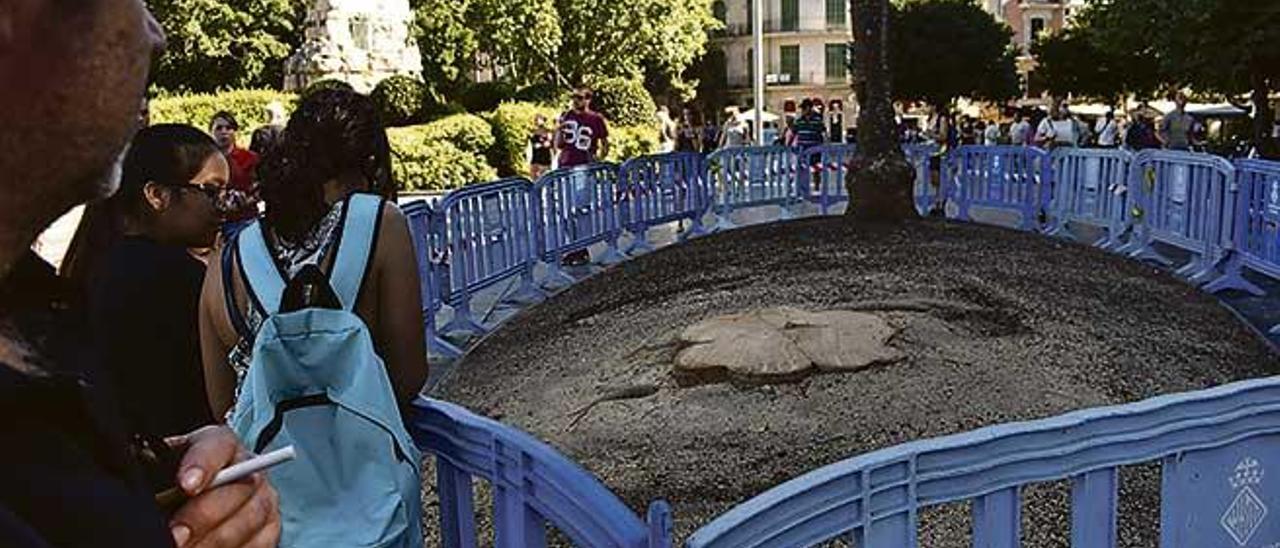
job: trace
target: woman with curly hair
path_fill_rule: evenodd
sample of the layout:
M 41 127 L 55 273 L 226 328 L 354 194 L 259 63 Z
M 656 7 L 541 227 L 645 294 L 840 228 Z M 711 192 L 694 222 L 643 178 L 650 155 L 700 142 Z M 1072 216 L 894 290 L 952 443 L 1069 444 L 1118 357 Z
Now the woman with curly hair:
M 393 198 L 395 190 L 391 175 L 390 146 L 371 99 L 346 89 L 317 92 L 304 100 L 290 119 L 279 141 L 267 155 L 258 169 L 265 212 L 257 221 L 262 236 L 279 271 L 287 281 L 309 266 L 331 273 L 351 196 L 361 193 Z M 393 202 L 384 201 L 375 221 L 372 251 L 354 310 L 367 326 L 401 406 L 410 401 L 425 383 L 427 368 L 418 273 L 407 220 Z M 249 292 L 236 249 L 238 238 L 247 237 L 243 231 L 220 252 L 222 260 L 208 269 L 200 305 L 201 344 L 209 404 L 215 416 L 225 416 L 233 405 L 252 357 L 254 337 L 267 315 Z

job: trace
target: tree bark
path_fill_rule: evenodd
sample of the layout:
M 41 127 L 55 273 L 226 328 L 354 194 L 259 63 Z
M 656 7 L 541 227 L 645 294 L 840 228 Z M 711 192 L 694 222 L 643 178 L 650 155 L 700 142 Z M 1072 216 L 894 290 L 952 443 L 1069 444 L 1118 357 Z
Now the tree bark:
M 861 221 L 899 221 L 916 216 L 912 195 L 914 174 L 902 151 L 895 122 L 888 51 L 889 15 L 889 0 L 853 0 L 854 36 L 854 85 L 860 109 L 857 121 L 857 149 L 846 183 L 850 198 L 848 214 Z

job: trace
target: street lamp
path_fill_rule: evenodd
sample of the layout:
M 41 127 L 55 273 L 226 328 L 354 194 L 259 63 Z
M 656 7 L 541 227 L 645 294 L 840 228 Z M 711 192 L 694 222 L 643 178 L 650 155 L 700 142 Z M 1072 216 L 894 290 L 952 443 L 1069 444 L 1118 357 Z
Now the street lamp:
M 763 33 L 763 13 L 762 8 L 763 0 L 752 0 L 752 10 L 755 15 L 752 19 L 753 27 L 754 51 L 754 90 L 755 138 L 757 146 L 764 146 L 764 103 L 765 73 Z

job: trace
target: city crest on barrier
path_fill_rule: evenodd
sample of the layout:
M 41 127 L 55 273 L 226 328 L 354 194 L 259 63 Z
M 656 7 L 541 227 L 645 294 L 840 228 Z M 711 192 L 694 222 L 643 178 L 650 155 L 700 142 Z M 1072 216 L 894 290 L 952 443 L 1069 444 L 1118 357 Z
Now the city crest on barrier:
M 1240 546 L 1246 546 L 1267 515 L 1268 509 L 1253 489 L 1261 484 L 1264 475 L 1264 471 L 1258 461 L 1246 456 L 1235 466 L 1235 472 L 1227 481 L 1237 493 L 1233 501 L 1221 518 L 1220 522 L 1222 526 Z
M 1169 457 L 1164 460 L 1161 520 L 1162 546 L 1227 548 L 1280 548 L 1280 518 L 1271 514 L 1280 504 L 1280 493 L 1275 489 L 1276 481 L 1268 477 L 1267 469 L 1280 448 L 1280 435 L 1268 434 L 1247 439 L 1222 447 L 1192 451 Z

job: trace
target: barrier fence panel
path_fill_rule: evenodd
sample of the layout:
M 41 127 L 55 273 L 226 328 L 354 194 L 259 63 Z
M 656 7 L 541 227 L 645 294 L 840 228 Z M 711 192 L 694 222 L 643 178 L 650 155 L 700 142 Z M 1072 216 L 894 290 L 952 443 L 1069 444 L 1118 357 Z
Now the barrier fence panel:
M 934 143 L 914 143 L 903 145 L 903 151 L 915 174 L 913 195 L 918 214 L 923 217 L 928 215 L 935 207 L 941 207 L 943 200 L 943 190 L 940 186 L 940 178 L 933 177 L 935 159 L 941 165 L 942 159 L 939 155 L 939 148 Z
M 410 430 L 419 448 L 435 457 L 438 493 L 440 501 L 440 528 L 442 545 L 447 548 L 470 548 L 483 545 L 503 547 L 546 547 L 547 524 L 559 530 L 577 546 L 608 548 L 670 548 L 672 541 L 672 523 L 669 505 L 659 499 L 650 505 L 647 522 L 638 517 L 599 481 L 563 455 L 525 433 L 492 420 L 477 416 L 458 406 L 421 397 L 414 402 Z M 492 485 L 494 537 L 490 543 L 477 540 L 473 480 L 478 478 Z
M 443 255 L 442 295 L 455 314 L 442 330 L 446 333 L 456 331 L 482 334 L 488 329 L 472 317 L 471 299 L 478 292 L 514 276 L 520 276 L 520 285 L 512 296 L 523 303 L 541 299 L 542 294 L 533 283 L 533 269 L 538 259 L 534 232 L 537 208 L 531 183 L 525 178 L 511 178 L 484 184 L 465 187 L 447 195 L 436 212 L 439 216 L 437 228 L 442 236 L 439 248 L 431 251 Z
M 1032 230 L 1038 225 L 1040 216 L 1048 201 L 1052 183 L 1052 166 L 1047 152 L 1037 148 L 1014 146 L 982 146 L 966 145 L 958 148 L 948 156 L 945 178 L 949 180 L 946 197 L 955 200 L 957 207 L 956 219 L 971 222 L 970 210 L 973 206 L 1016 212 L 1020 215 L 1019 229 Z
M 1077 223 L 1105 229 L 1107 234 L 1094 242 L 1095 246 L 1111 249 L 1119 248 L 1123 243 L 1121 239 L 1128 229 L 1127 198 L 1126 188 L 1132 156 L 1129 152 L 1116 149 L 1059 148 L 1052 153 L 1054 190 L 1050 210 L 1051 225 L 1046 231 L 1049 235 L 1071 237 L 1069 226 Z
M 626 162 L 620 168 L 618 174 L 618 191 L 620 196 L 624 228 L 633 235 L 634 240 L 625 252 L 629 254 L 651 251 L 652 247 L 647 241 L 647 232 L 650 227 L 677 221 L 689 221 L 692 225 L 678 236 L 680 241 L 708 233 L 701 220 L 710 207 L 711 200 L 705 180 L 704 157 L 696 153 L 671 153 L 638 157 Z
M 846 184 L 846 178 L 857 147 L 852 144 L 827 144 L 806 149 L 800 153 L 801 164 L 796 173 L 798 190 L 805 200 L 818 204 L 820 215 L 829 215 L 830 208 L 849 199 Z
M 1235 232 L 1231 237 L 1234 247 L 1224 267 L 1224 276 L 1205 286 L 1205 290 L 1213 292 L 1234 289 L 1242 290 L 1258 296 L 1266 294 L 1261 288 L 1243 278 L 1243 270 L 1248 269 L 1268 276 L 1274 279 L 1280 279 L 1280 162 L 1248 159 L 1236 161 L 1236 173 Z M 1271 331 L 1280 335 L 1280 325 Z
M 917 546 L 918 515 L 922 508 L 957 501 L 972 501 L 974 546 L 1018 546 L 1020 489 L 1027 484 L 1069 479 L 1072 483 L 1071 546 L 1091 547 L 1116 545 L 1117 467 L 1157 461 L 1162 464 L 1160 528 L 1161 546 L 1269 546 L 1280 540 L 1280 520 L 1261 519 L 1280 502 L 1280 490 L 1260 486 L 1275 481 L 1269 472 L 1280 464 L 1280 377 L 1239 382 L 1197 392 L 1164 396 L 1128 405 L 1090 409 L 1033 422 L 1004 424 L 952 436 L 909 443 L 858 456 L 805 474 L 745 502 L 696 531 L 686 544 L 690 548 L 733 548 L 810 546 L 843 537 L 860 548 L 897 548 Z
M 420 285 L 425 335 L 429 350 L 451 359 L 462 356 L 462 350 L 442 337 L 436 325 L 437 317 L 444 304 L 440 283 L 442 270 L 440 266 L 445 256 L 432 251 L 445 248 L 440 243 L 433 244 L 432 239 L 441 240 L 440 231 L 433 231 L 432 227 L 438 225 L 433 207 L 424 200 L 417 200 L 401 206 L 408 221 L 420 278 Z
M 626 258 L 617 250 L 617 240 L 621 234 L 623 221 L 616 165 L 604 163 L 553 171 L 540 178 L 533 187 L 540 209 L 538 231 L 538 238 L 543 260 L 547 263 L 549 271 L 546 283 L 551 285 L 570 284 L 575 280 L 561 269 L 563 256 L 569 253 L 584 250 L 600 241 L 608 244 L 607 251 L 595 260 L 602 264 L 614 264 Z
M 765 147 L 736 147 L 723 149 L 711 154 L 707 161 L 707 180 L 714 182 L 717 223 L 719 229 L 736 228 L 729 218 L 731 211 L 739 208 L 775 205 L 782 207 L 781 220 L 793 217 L 788 208 L 800 202 L 802 198 L 797 189 L 796 174 L 799 161 L 795 150 L 780 146 Z
M 1229 241 L 1234 233 L 1235 205 L 1235 180 L 1234 167 L 1224 159 L 1210 155 L 1178 151 L 1146 150 L 1134 156 L 1128 187 L 1132 201 L 1130 215 L 1134 217 L 1135 234 L 1130 244 L 1123 248 L 1133 258 L 1152 260 L 1169 266 L 1173 262 L 1154 248 L 1156 241 L 1192 253 L 1193 258 L 1175 273 L 1193 282 L 1202 283 L 1216 277 L 1215 268 L 1234 245 Z

